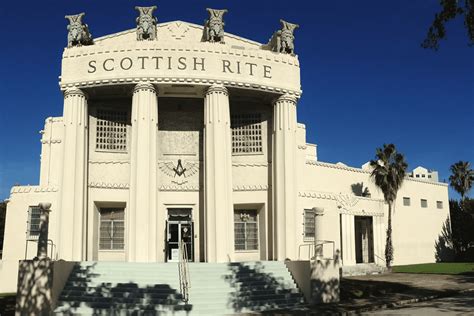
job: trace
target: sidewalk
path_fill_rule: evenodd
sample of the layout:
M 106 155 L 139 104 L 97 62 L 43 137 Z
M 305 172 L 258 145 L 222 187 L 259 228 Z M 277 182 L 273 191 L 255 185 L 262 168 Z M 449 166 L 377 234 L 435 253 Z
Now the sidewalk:
M 390 307 L 438 298 L 457 295 L 464 292 L 474 290 L 474 277 L 470 276 L 456 275 L 418 274 L 392 273 L 385 274 L 349 277 L 343 278 L 341 282 L 341 302 L 337 304 L 324 305 L 312 308 L 310 314 L 354 314 L 377 309 Z

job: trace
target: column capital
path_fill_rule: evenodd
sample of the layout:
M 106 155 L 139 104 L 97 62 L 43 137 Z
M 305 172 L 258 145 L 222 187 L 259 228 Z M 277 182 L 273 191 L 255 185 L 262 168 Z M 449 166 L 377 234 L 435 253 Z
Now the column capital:
M 76 87 L 72 87 L 67 89 L 64 91 L 64 98 L 67 98 L 73 96 L 77 96 L 82 97 L 87 99 L 87 94 L 82 90 Z
M 296 105 L 297 101 L 297 97 L 293 95 L 289 94 L 284 94 L 280 96 L 274 101 L 274 104 L 281 102 L 288 102 L 292 103 Z
M 156 89 L 154 85 L 148 82 L 138 82 L 140 83 L 136 84 L 133 90 L 133 94 L 140 91 L 148 91 L 157 94 L 158 90 Z
M 216 84 L 215 85 L 211 85 L 206 91 L 206 95 L 208 95 L 212 93 L 221 93 L 226 95 L 227 96 L 229 95 L 228 90 L 225 86 Z
M 324 208 L 318 207 L 313 207 L 312 210 L 314 212 L 315 216 L 323 216 L 324 214 Z

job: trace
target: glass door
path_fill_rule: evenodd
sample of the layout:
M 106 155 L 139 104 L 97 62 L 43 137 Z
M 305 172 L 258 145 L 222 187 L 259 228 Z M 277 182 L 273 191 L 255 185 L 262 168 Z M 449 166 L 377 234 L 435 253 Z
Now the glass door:
M 180 241 L 182 240 L 186 245 L 188 261 L 192 261 L 194 260 L 193 256 L 194 252 L 193 245 L 193 221 L 168 221 L 167 230 L 167 262 L 178 262 L 180 255 Z

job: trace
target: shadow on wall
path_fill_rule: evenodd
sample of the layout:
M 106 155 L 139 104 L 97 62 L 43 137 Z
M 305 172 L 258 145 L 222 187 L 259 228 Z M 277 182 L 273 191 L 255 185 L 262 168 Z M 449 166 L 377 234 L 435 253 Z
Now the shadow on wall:
M 448 217 L 443 224 L 442 230 L 439 236 L 437 241 L 435 243 L 435 256 L 436 262 L 452 262 L 455 258 L 455 254 L 453 246 L 453 237 L 452 235 L 450 219 Z
M 183 305 L 181 295 L 178 291 L 167 284 L 155 284 L 151 286 L 142 287 L 134 282 L 112 284 L 110 283 L 101 283 L 98 285 L 90 286 L 96 284 L 90 282 L 95 278 L 100 278 L 100 274 L 94 273 L 95 264 L 84 268 L 77 264 L 71 275 L 75 276 L 69 280 L 59 299 L 64 302 L 60 306 L 62 313 L 74 313 L 75 309 L 83 306 L 93 309 L 93 315 L 100 315 L 105 312 L 109 314 L 120 314 L 124 312 L 128 314 L 130 311 L 140 314 L 142 313 L 154 315 L 159 312 L 190 311 L 193 305 Z
M 233 263 L 229 264 L 229 270 L 233 273 L 225 278 L 225 279 L 235 291 L 232 292 L 229 300 L 228 305 L 233 308 L 235 312 L 240 312 L 244 310 L 259 311 L 263 311 L 271 309 L 279 309 L 304 303 L 304 300 L 301 294 L 291 289 L 291 284 L 287 284 L 282 278 L 273 277 L 270 273 L 263 272 L 263 265 L 257 261 L 254 267 L 247 266 L 241 263 Z
M 21 315 L 48 315 L 51 309 L 51 290 L 53 283 L 53 266 L 52 261 L 43 259 L 36 259 L 29 261 L 20 261 L 18 273 L 18 285 L 16 307 L 16 311 Z
M 355 196 L 366 197 L 370 198 L 371 196 L 371 194 L 367 186 L 364 186 L 363 182 L 358 182 L 360 183 L 355 183 L 351 185 L 351 188 L 352 192 Z
M 340 300 L 340 266 L 339 262 L 340 258 L 340 250 L 337 250 L 332 259 L 317 260 L 311 263 L 311 299 L 313 304 L 336 302 Z

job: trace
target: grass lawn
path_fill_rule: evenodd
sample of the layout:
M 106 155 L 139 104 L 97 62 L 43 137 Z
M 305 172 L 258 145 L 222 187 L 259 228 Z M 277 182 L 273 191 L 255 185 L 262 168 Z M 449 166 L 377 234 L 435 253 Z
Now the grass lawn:
M 467 275 L 474 275 L 474 263 L 429 263 L 425 264 L 418 264 L 410 265 L 394 266 L 392 271 L 396 273 L 415 273 L 438 274 L 444 274 Z

